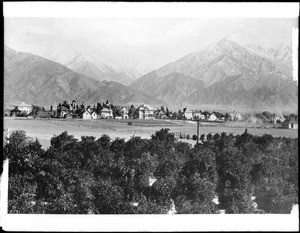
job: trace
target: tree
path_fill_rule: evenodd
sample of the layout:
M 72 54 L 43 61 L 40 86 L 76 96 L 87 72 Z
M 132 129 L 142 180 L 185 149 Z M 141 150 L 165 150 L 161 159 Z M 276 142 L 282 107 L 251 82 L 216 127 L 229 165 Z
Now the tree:
M 40 171 L 41 167 L 41 162 L 40 158 L 43 157 L 44 151 L 41 147 L 41 145 L 38 140 L 34 140 L 26 136 L 25 131 L 16 130 L 12 132 L 8 139 L 8 143 L 4 144 L 3 152 L 4 158 L 9 159 L 9 177 L 8 200 L 8 213 L 43 213 L 39 210 L 38 205 L 34 206 L 33 203 L 36 202 L 36 193 L 37 185 L 36 174 Z
M 169 119 L 171 113 L 167 107 L 166 109 L 166 114 Z
M 181 119 L 180 120 L 184 118 L 184 117 L 183 113 L 181 109 L 179 109 L 178 112 L 177 119 Z
M 65 100 L 62 105 L 63 106 L 67 108 L 68 110 L 70 107 L 67 101 Z
M 220 140 L 221 137 L 220 134 L 216 133 L 215 135 L 214 133 L 213 139 L 216 143 L 219 139 Z
M 207 136 L 207 140 L 210 141 L 214 138 L 213 137 L 211 133 L 210 132 Z
M 110 146 L 110 151 L 114 152 L 115 153 L 123 153 L 125 148 L 126 143 L 125 142 L 124 138 L 117 138 L 113 141 L 112 142 Z
M 128 114 L 129 118 L 134 118 L 134 115 L 136 110 L 134 106 L 135 105 L 131 105 L 130 110 L 129 108 Z
M 200 141 L 204 142 L 205 138 L 205 134 L 202 134 L 200 137 Z
M 174 119 L 178 119 L 178 113 L 177 112 L 173 112 L 172 117 Z
M 174 143 L 176 140 L 174 133 L 169 133 L 170 129 L 166 128 L 162 128 L 162 129 L 158 131 L 157 130 L 155 134 L 151 136 L 151 139 L 156 141 L 165 142 L 169 142 Z
M 202 147 L 196 147 L 191 152 L 190 159 L 186 162 L 180 173 L 180 176 L 176 190 L 173 196 L 178 213 L 183 214 L 191 213 L 198 214 L 202 213 L 203 214 L 215 213 L 217 209 L 215 205 L 212 201 L 216 194 L 217 178 L 218 180 L 216 167 L 215 156 L 213 152 Z
M 105 134 L 103 134 L 97 141 L 101 146 L 104 150 L 108 150 L 110 146 L 110 140 L 111 140 L 109 136 Z

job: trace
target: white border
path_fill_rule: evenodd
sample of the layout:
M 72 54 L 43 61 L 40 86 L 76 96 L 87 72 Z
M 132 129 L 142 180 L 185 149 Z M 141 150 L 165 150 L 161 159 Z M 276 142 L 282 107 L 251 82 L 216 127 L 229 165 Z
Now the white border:
M 4 230 L 27 231 L 100 231 L 205 231 L 299 231 L 299 222 L 298 215 L 194 215 L 122 215 L 11 215 L 5 214 L 7 209 L 8 167 L 6 164 L 1 179 L 1 224 Z M 246 17 L 293 18 L 299 16 L 299 3 L 177 3 L 132 3 L 120 2 L 116 3 L 108 2 L 20 2 L 3 2 L 3 8 L 4 17 L 63 17 L 86 18 L 116 17 L 120 18 L 125 17 L 201 17 Z
M 158 3 L 150 2 L 131 3 L 127 2 L 4 2 L 3 7 L 4 17 L 68 17 L 83 18 L 116 17 L 120 18 L 125 17 L 206 17 L 257 17 L 288 18 L 298 17 L 299 13 L 299 3 L 251 3 L 247 2 L 243 3 L 225 3 L 177 2 L 170 3 L 162 2 Z

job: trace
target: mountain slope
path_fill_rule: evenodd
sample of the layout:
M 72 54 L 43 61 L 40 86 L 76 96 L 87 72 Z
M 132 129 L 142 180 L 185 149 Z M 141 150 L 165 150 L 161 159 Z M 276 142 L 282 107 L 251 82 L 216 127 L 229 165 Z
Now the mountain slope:
M 129 74 L 123 70 L 118 71 L 118 68 L 115 68 L 106 64 L 90 58 L 81 54 L 77 54 L 77 55 L 73 57 L 69 60 L 64 63 L 63 64 L 72 70 L 78 73 L 81 73 L 96 80 L 101 81 L 114 81 L 119 82 L 125 85 L 128 85 L 135 81 L 135 76 L 131 74 Z
M 138 89 L 158 96 L 167 102 L 173 102 L 168 92 L 178 86 L 185 90 L 189 84 L 191 79 L 203 82 L 204 87 L 195 85 L 195 89 L 192 88 L 188 89 L 188 93 L 175 100 L 187 104 L 196 104 L 235 105 L 251 108 L 270 107 L 274 106 L 297 105 L 297 99 L 298 93 L 296 84 L 292 78 L 292 52 L 290 47 L 286 45 L 267 43 L 252 35 L 244 34 L 234 34 L 234 35 L 224 38 L 218 42 L 189 55 L 183 57 L 172 63 L 166 65 L 155 71 L 143 76 L 131 85 Z M 175 73 L 185 78 L 186 82 L 168 78 Z
M 78 73 L 81 73 L 96 80 L 101 81 L 105 80 L 108 81 L 114 81 L 119 82 L 125 85 L 129 85 L 142 75 L 140 73 L 136 68 L 125 62 L 123 63 L 110 55 L 109 51 L 103 51 L 99 49 L 88 50 L 83 48 L 78 49 L 73 48 L 72 45 L 63 48 L 59 45 L 55 46 L 51 48 L 44 48 L 37 45 L 31 45 L 29 51 L 38 55 L 59 63 L 65 66 Z
M 4 61 L 4 97 L 5 103 L 19 101 L 23 101 L 32 104 L 48 106 L 57 104 L 65 100 L 74 100 L 83 101 L 87 103 L 94 104 L 98 101 L 103 101 L 108 100 L 115 104 L 125 104 L 135 102 L 153 104 L 160 104 L 164 102 L 155 98 L 147 96 L 143 92 L 132 89 L 118 83 L 105 81 L 101 82 L 81 74 L 77 73 L 66 67 L 56 62 L 51 61 L 42 57 L 27 53 L 17 52 L 5 46 Z
M 288 106 L 297 106 L 298 93 L 298 89 L 294 82 L 283 82 L 279 79 L 274 79 L 272 82 L 273 86 L 266 87 L 263 85 L 251 88 L 247 90 L 244 85 L 243 79 L 245 79 L 245 76 L 240 75 L 236 76 L 229 77 L 210 86 L 204 89 L 196 91 L 191 94 L 182 101 L 182 103 L 189 104 L 198 105 L 202 104 L 217 105 L 223 105 L 233 107 L 249 107 L 253 109 L 260 108 L 268 108 L 277 106 L 278 107 L 284 108 Z M 281 86 L 279 89 L 279 84 Z
M 146 93 L 150 95 L 155 96 L 161 99 L 163 99 L 171 103 L 177 103 L 186 97 L 191 93 L 197 90 L 204 88 L 203 82 L 196 79 L 185 76 L 185 75 L 174 72 L 163 77 L 159 77 L 155 71 L 144 76 L 140 79 L 133 83 L 130 87 L 142 90 Z

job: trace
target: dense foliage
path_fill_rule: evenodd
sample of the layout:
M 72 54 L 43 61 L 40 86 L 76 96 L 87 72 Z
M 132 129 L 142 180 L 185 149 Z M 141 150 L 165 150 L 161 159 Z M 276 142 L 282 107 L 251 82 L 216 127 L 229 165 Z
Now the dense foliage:
M 83 214 L 166 214 L 175 205 L 176 212 L 180 214 L 203 214 L 218 213 L 218 209 L 225 209 L 227 213 L 290 213 L 293 204 L 298 203 L 298 139 L 284 138 L 275 138 L 270 135 L 254 136 L 246 132 L 241 135 L 234 136 L 225 133 L 205 136 L 201 136 L 200 143 L 193 147 L 189 144 L 175 139 L 174 134 L 170 133 L 168 129 L 162 129 L 147 139 L 133 136 L 129 141 L 119 138 L 112 140 L 107 134 L 97 139 L 91 136 L 82 136 L 80 141 L 65 131 L 52 137 L 50 148 L 43 150 L 38 140 L 33 140 L 27 137 L 24 131 L 13 131 L 4 144 L 4 158 L 9 158 L 9 198 L 8 207 L 9 213 Z M 219 203 L 212 201 L 219 197 Z

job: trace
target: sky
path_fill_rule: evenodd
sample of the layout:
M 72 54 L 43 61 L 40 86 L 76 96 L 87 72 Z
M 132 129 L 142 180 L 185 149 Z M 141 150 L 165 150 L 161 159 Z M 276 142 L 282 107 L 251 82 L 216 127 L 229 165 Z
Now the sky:
M 97 49 L 105 53 L 109 53 L 124 59 L 132 63 L 142 63 L 145 67 L 158 68 L 181 57 L 198 50 L 221 39 L 234 33 L 243 32 L 252 33 L 264 39 L 291 45 L 292 31 L 292 27 L 298 27 L 296 19 L 286 18 L 176 18 L 64 18 L 38 18 L 40 17 L 29 18 L 9 17 L 4 19 L 4 41 L 7 46 L 20 51 L 44 54 L 58 48 L 68 48 L 83 51 L 92 51 Z

